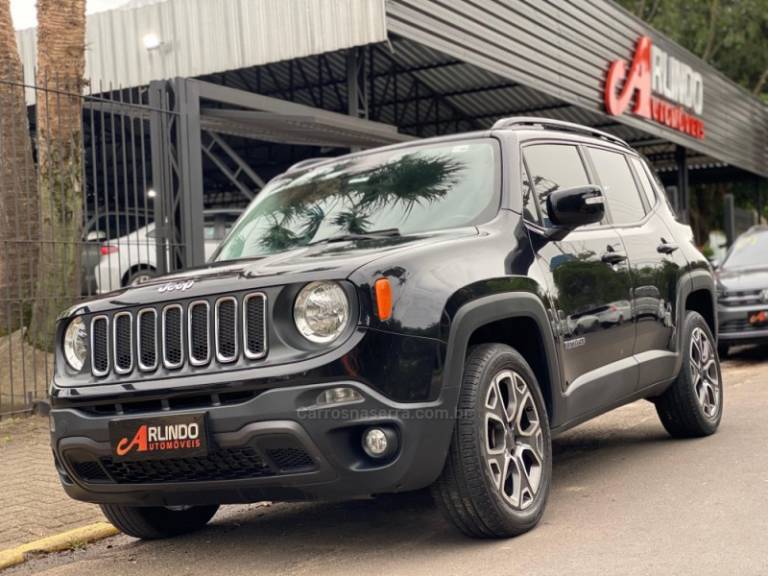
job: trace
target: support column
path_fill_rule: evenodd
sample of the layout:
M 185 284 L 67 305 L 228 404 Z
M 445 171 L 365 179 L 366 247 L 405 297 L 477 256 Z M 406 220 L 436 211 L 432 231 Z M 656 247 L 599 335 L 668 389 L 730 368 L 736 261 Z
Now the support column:
M 362 48 L 352 48 L 346 52 L 347 88 L 348 114 L 358 118 L 369 118 L 368 101 L 364 53 Z
M 736 237 L 735 205 L 734 194 L 729 193 L 724 195 L 724 224 L 727 246 L 731 247 Z
M 180 207 L 182 226 L 182 236 L 184 247 L 184 267 L 203 265 L 205 261 L 203 231 L 204 226 L 203 209 L 203 175 L 200 118 L 200 97 L 196 83 L 190 82 L 183 78 L 176 78 L 174 82 L 176 93 L 176 109 L 180 129 L 178 147 L 182 194 Z
M 168 110 L 168 84 L 164 81 L 152 81 L 149 86 L 150 126 L 151 176 L 150 186 L 155 190 L 155 196 L 152 200 L 155 226 L 156 268 L 159 274 L 166 274 L 169 270 L 167 259 L 168 251 L 168 238 L 165 223 L 170 200 L 174 194 L 172 167 L 169 161 L 171 150 L 170 135 L 173 116 Z
M 681 220 L 687 224 L 690 224 L 690 195 L 687 160 L 687 148 L 677 145 L 675 151 L 675 159 L 677 167 L 677 174 L 678 214 Z

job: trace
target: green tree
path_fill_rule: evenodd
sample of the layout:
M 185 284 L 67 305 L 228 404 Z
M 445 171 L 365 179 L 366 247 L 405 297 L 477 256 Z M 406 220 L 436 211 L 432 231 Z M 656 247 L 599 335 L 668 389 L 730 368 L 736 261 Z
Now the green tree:
M 83 196 L 82 135 L 82 107 L 81 96 L 85 63 L 85 0 L 37 0 L 38 25 L 37 84 L 51 93 L 39 92 L 36 104 L 38 164 L 38 187 L 42 242 L 38 253 L 36 290 L 28 337 L 39 349 L 51 348 L 56 318 L 61 308 L 74 302 L 80 295 L 80 258 Z
M 768 102 L 768 0 L 616 0 L 621 5 L 713 66 L 733 80 Z
M 23 72 L 11 16 L 9 0 L 0 0 L 0 304 L 0 334 L 17 329 L 24 321 L 26 310 L 22 310 L 14 300 L 20 301 L 28 297 L 33 284 L 37 219 L 37 202 L 36 179 L 23 82 Z

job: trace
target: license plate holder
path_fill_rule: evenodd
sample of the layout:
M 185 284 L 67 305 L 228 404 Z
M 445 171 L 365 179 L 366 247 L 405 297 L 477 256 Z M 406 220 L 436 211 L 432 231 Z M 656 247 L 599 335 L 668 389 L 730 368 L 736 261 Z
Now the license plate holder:
M 112 458 L 117 461 L 162 460 L 206 456 L 209 450 L 207 431 L 207 413 L 193 413 L 180 415 L 154 416 L 142 418 L 128 418 L 109 421 L 109 429 Z

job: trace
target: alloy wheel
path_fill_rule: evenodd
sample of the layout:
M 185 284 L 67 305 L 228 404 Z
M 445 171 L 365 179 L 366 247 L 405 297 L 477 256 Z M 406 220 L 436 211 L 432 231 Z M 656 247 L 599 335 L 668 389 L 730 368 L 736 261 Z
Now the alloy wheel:
M 720 400 L 720 382 L 717 365 L 717 357 L 707 334 L 701 328 L 697 327 L 693 330 L 690 344 L 689 363 L 695 393 L 699 404 L 705 416 L 712 419 L 718 415 Z
M 542 485 L 544 465 L 544 439 L 539 413 L 527 383 L 519 374 L 510 370 L 502 370 L 494 376 L 485 398 L 485 444 L 486 460 L 493 482 L 504 500 L 516 509 L 524 510 L 532 504 Z

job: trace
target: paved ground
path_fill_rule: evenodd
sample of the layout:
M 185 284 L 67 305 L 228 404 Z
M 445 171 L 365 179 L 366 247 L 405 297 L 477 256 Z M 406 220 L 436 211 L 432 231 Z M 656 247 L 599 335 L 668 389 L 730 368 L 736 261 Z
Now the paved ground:
M 0 515 L 0 551 L 50 535 L 103 519 L 98 508 L 69 499 L 62 489 L 55 471 L 49 443 L 47 418 L 37 416 L 0 421 L 0 499 L 2 503 Z
M 555 479 L 548 509 L 538 529 L 517 539 L 485 542 L 466 539 L 454 531 L 423 496 L 405 496 L 342 504 L 302 504 L 227 508 L 219 513 L 208 530 L 171 541 L 141 543 L 121 535 L 84 550 L 36 559 L 8 574 L 164 576 L 169 573 L 188 575 L 310 574 L 314 576 L 365 573 L 423 575 L 477 574 L 578 575 L 585 574 L 768 575 L 768 363 L 768 349 L 750 349 L 725 365 L 726 413 L 719 433 L 705 440 L 673 441 L 664 433 L 649 402 L 630 405 L 567 433 L 555 441 Z

